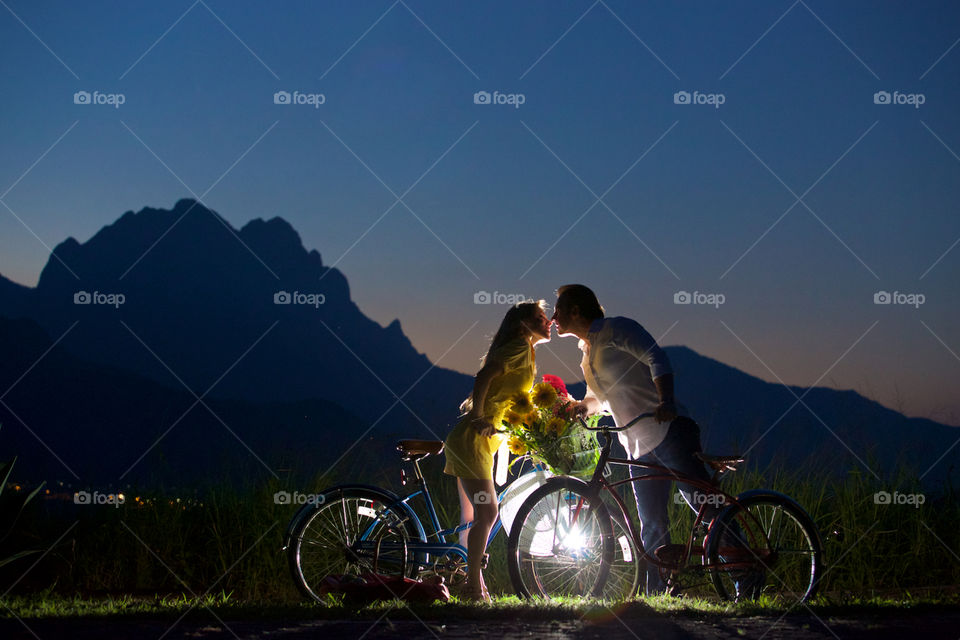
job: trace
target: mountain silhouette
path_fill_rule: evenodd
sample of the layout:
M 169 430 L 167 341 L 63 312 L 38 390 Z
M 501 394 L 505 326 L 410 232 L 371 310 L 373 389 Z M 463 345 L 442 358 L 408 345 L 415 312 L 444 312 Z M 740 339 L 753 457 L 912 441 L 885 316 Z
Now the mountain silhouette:
M 745 453 L 751 463 L 761 468 L 770 466 L 843 473 L 850 471 L 887 478 L 900 469 L 924 478 L 929 484 L 939 484 L 955 473 L 960 454 L 960 429 L 921 418 L 909 418 L 853 391 L 819 387 L 807 388 L 767 382 L 684 347 L 666 347 L 676 377 L 676 393 L 695 419 L 703 425 L 703 447 L 710 453 Z
M 53 342 L 39 325 L 27 319 L 12 320 L 0 317 L 0 386 L 7 391 L 0 406 L 0 459 L 18 456 L 17 477 L 30 480 L 51 479 L 70 483 L 75 487 L 132 483 L 181 488 L 201 484 L 269 477 L 293 471 L 301 481 L 328 467 L 368 429 L 367 423 L 336 404 L 317 399 L 257 404 L 232 400 L 204 400 L 206 407 L 182 388 L 168 387 L 131 372 L 83 361 Z M 345 462 L 347 467 L 363 454 L 381 458 L 388 454 L 392 440 L 383 441 L 382 432 L 364 439 Z
M 0 397 L 0 457 L 20 454 L 26 468 L 42 477 L 112 482 L 122 477 L 139 481 L 188 484 L 233 474 L 268 474 L 285 467 L 307 473 L 332 463 L 365 433 L 350 455 L 375 461 L 390 460 L 396 437 L 443 438 L 456 418 L 458 403 L 471 389 L 471 376 L 433 366 L 408 340 L 397 320 L 384 327 L 366 317 L 350 298 L 348 280 L 339 270 L 324 266 L 318 251 L 306 251 L 297 232 L 282 218 L 252 220 L 237 232 L 221 216 L 192 200 L 180 200 L 172 210 L 150 209 L 127 213 L 82 244 L 70 237 L 56 247 L 34 289 L 0 278 L 0 391 L 13 387 Z M 899 464 L 906 464 L 927 481 L 941 483 L 952 473 L 960 451 L 960 429 L 901 415 L 851 391 L 786 387 L 761 380 L 684 347 L 666 347 L 676 373 L 677 395 L 703 427 L 704 450 L 714 453 L 747 453 L 751 465 L 800 469 L 815 464 L 826 471 L 888 474 Z
M 193 200 L 181 200 L 170 210 L 146 208 L 137 213 L 129 212 L 82 244 L 71 238 L 59 244 L 42 272 L 36 289 L 18 288 L 8 281 L 0 289 L 0 314 L 33 319 L 68 351 L 87 361 L 128 370 L 167 385 L 184 385 L 198 395 L 263 403 L 319 398 L 342 404 L 370 423 L 379 421 L 415 435 L 444 434 L 456 415 L 457 400 L 469 392 L 471 380 L 462 374 L 434 366 L 410 344 L 396 320 L 385 328 L 365 316 L 351 300 L 347 280 L 339 270 L 323 266 L 319 252 L 306 250 L 295 230 L 283 219 L 253 220 L 237 232 L 219 215 Z M 108 300 L 110 295 L 123 295 L 123 304 L 74 304 L 78 292 Z M 291 301 L 287 304 L 275 304 L 275 296 Z

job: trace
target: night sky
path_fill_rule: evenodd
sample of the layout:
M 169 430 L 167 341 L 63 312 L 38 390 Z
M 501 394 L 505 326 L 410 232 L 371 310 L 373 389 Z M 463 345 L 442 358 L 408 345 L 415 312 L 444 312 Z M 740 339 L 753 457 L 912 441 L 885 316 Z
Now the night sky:
M 595 289 L 609 314 L 633 316 L 665 345 L 682 344 L 769 381 L 852 389 L 905 413 L 960 425 L 960 299 L 956 285 L 960 271 L 960 9 L 956 3 L 830 2 L 637 3 L 631 2 L 235 2 L 91 3 L 2 0 L 0 8 L 2 146 L 0 150 L 0 274 L 33 287 L 53 247 L 71 235 L 82 243 L 128 210 L 171 207 L 182 197 L 198 198 L 239 228 L 254 218 L 285 217 L 325 262 L 345 272 L 359 308 L 383 325 L 397 317 L 415 346 L 441 365 L 473 374 L 506 306 L 474 303 L 478 291 L 553 300 L 558 285 L 579 281 Z M 538 352 L 539 371 L 576 379 L 579 356 L 574 340 L 556 338 Z

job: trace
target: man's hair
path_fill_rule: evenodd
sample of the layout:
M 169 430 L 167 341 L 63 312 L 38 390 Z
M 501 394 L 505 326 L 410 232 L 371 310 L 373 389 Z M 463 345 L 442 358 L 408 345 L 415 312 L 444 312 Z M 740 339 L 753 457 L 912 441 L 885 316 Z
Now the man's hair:
M 573 306 L 577 307 L 581 316 L 590 321 L 604 317 L 604 310 L 593 291 L 584 285 L 578 284 L 569 284 L 561 286 L 557 290 L 558 298 L 556 308 L 561 308 L 568 309 Z

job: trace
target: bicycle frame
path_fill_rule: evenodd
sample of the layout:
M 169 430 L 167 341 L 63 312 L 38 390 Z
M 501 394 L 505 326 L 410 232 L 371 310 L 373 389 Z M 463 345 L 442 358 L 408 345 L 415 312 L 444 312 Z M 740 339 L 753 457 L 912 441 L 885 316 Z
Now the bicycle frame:
M 419 466 L 419 460 L 412 460 L 418 487 L 415 491 L 398 498 L 397 502 L 390 505 L 401 503 L 408 507 L 411 512 L 415 513 L 409 503 L 418 496 L 422 495 L 433 532 L 427 535 L 426 539 L 435 538 L 437 542 L 422 541 L 409 546 L 412 549 L 422 553 L 442 556 L 452 553 L 459 556 L 466 563 L 468 550 L 458 543 L 448 543 L 443 540 L 448 536 L 459 534 L 472 526 L 473 521 L 450 528 L 442 529 L 427 482 L 423 476 Z M 488 536 L 486 544 L 489 545 L 503 526 L 498 516 Z M 498 505 L 502 498 L 503 490 L 497 497 Z
M 400 495 L 374 487 L 367 487 L 376 490 L 390 501 L 385 502 L 387 510 L 398 516 L 401 523 L 411 517 L 422 539 L 406 544 L 408 552 L 415 552 L 416 563 L 425 567 L 430 561 L 430 556 L 442 557 L 446 555 L 453 555 L 467 563 L 467 549 L 458 543 L 451 543 L 444 540 L 447 536 L 458 534 L 472 526 L 473 522 L 442 529 L 427 482 L 419 467 L 420 458 L 413 458 L 412 462 L 415 474 L 416 488 L 408 494 Z M 358 536 L 354 545 L 355 551 L 365 547 L 376 548 L 381 552 L 398 548 L 397 543 L 377 543 L 369 538 L 380 522 L 375 521 Z M 410 504 L 412 500 L 422 495 L 432 533 L 426 533 L 422 520 Z M 498 516 L 487 538 L 488 546 L 503 526 Z M 344 484 L 329 489 L 323 493 L 333 492 L 342 489 Z M 505 489 L 497 495 L 498 504 L 502 499 Z
M 690 565 L 697 527 L 704 522 L 704 517 L 708 504 L 704 503 L 700 505 L 689 536 L 685 544 L 684 554 L 679 562 L 673 563 L 662 561 L 651 554 L 644 547 L 623 499 L 615 489 L 623 484 L 653 480 L 667 480 L 687 484 L 713 495 L 723 496 L 723 508 L 740 504 L 736 497 L 727 493 L 720 488 L 718 482 L 719 472 L 714 473 L 710 481 L 704 481 L 663 466 L 610 456 L 612 435 L 606 427 L 597 429 L 605 436 L 606 440 L 603 445 L 596 469 L 586 488 L 586 492 L 599 498 L 600 490 L 605 490 L 612 498 L 621 512 L 625 523 L 638 551 L 645 560 L 660 568 L 675 571 L 694 569 L 700 570 L 729 569 L 753 564 L 749 562 L 725 562 L 717 564 L 708 564 L 705 557 L 703 563 L 698 565 Z M 642 468 L 654 471 L 654 474 L 610 482 L 604 477 L 604 470 L 608 464 Z M 714 522 L 711 523 L 704 541 L 712 533 Z M 574 520 L 579 516 L 579 509 L 582 505 L 578 505 Z

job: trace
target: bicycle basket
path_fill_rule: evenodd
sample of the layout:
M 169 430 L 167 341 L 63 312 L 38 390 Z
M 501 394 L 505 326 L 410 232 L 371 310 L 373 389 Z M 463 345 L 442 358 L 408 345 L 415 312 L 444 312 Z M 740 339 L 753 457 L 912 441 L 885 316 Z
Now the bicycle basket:
M 571 475 L 582 478 L 587 478 L 592 475 L 599 460 L 600 450 L 596 437 L 594 433 L 580 427 L 573 426 L 568 433 L 538 450 L 529 452 L 536 461 L 544 463 L 556 475 Z

